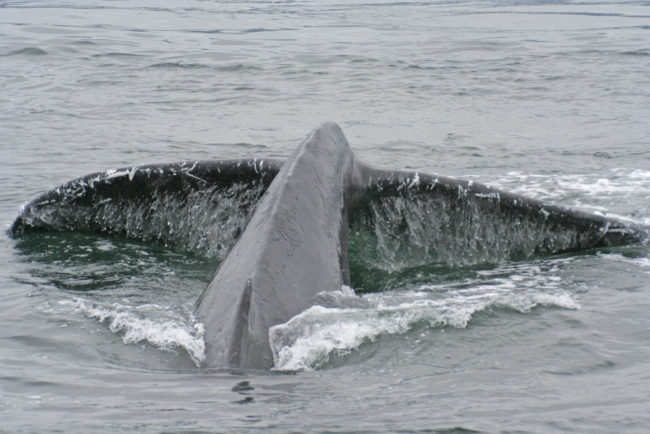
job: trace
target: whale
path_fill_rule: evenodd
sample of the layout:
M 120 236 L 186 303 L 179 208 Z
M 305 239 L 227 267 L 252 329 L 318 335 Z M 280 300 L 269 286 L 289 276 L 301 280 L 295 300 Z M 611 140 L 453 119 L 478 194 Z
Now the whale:
M 352 285 L 349 251 L 353 246 L 371 267 L 412 266 L 423 263 L 476 264 L 585 250 L 648 241 L 649 227 L 620 219 L 559 206 L 473 182 L 434 174 L 376 168 L 356 158 L 340 126 L 331 122 L 315 127 L 286 160 L 258 158 L 190 161 L 168 164 L 136 166 L 95 173 L 64 183 L 24 205 L 8 232 L 15 237 L 38 231 L 78 231 L 156 242 L 209 255 L 219 259 L 214 275 L 194 304 L 195 314 L 205 327 L 205 367 L 267 370 L 275 365 L 274 354 L 268 331 L 317 303 L 319 294 Z

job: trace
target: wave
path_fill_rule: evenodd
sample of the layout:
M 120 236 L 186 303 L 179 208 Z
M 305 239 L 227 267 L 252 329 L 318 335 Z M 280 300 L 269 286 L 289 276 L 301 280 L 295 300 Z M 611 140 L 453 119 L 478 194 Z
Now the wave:
M 335 293 L 321 294 L 322 302 L 291 318 L 288 322 L 271 327 L 268 333 L 276 370 L 309 370 L 325 368 L 333 360 L 347 355 L 368 343 L 376 341 L 383 335 L 397 335 L 406 334 L 421 326 L 436 328 L 448 327 L 465 328 L 477 313 L 493 309 L 503 309 L 526 313 L 539 306 L 544 306 L 568 309 L 579 309 L 579 304 L 565 287 L 566 283 L 555 273 L 557 265 L 551 261 L 550 272 L 545 272 L 537 265 L 517 264 L 479 272 L 477 277 L 457 282 L 433 285 L 422 285 L 418 289 L 407 291 L 391 291 L 357 296 L 352 289 L 346 287 Z
M 168 309 L 156 304 L 144 304 L 136 307 L 117 303 L 106 305 L 77 298 L 70 300 L 62 300 L 58 304 L 70 306 L 76 311 L 82 313 L 87 317 L 108 325 L 111 332 L 122 335 L 122 341 L 126 344 L 133 344 L 145 341 L 165 351 L 171 351 L 180 348 L 186 351 L 198 367 L 205 360 L 204 326 L 189 312 L 185 317 L 175 314 Z
M 193 69 L 210 68 L 206 65 L 195 63 L 173 62 L 160 62 L 162 63 L 157 63 L 150 65 L 150 68 L 171 69 Z
M 573 175 L 543 174 L 529 174 L 515 171 L 507 173 L 504 177 L 491 184 L 495 187 L 506 189 L 514 193 L 523 194 L 545 201 L 563 201 L 570 197 L 574 199 L 573 206 L 585 206 L 581 201 L 587 198 L 592 202 L 606 201 L 610 208 L 610 202 L 624 196 L 644 195 L 650 188 L 650 171 L 639 169 L 630 170 L 615 168 L 604 174 L 577 174 Z M 589 207 L 598 209 L 605 208 L 597 203 Z
M 46 55 L 47 53 L 46 51 L 38 47 L 26 47 L 21 49 L 15 50 L 5 54 L 3 55 L 6 56 L 22 55 L 37 56 Z

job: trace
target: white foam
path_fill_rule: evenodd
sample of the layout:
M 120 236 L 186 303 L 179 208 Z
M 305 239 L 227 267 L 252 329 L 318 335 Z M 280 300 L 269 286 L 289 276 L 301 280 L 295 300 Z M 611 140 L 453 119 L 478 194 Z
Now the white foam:
M 545 201 L 563 201 L 567 198 L 573 198 L 574 202 L 569 205 L 582 207 L 581 198 L 597 201 L 614 202 L 618 201 L 622 198 L 639 197 L 650 198 L 647 193 L 650 189 L 650 172 L 638 169 L 632 171 L 618 168 L 605 173 L 570 175 L 542 175 L 526 174 L 519 172 L 508 172 L 504 178 L 496 181 L 493 185 L 513 192 L 535 197 Z M 604 210 L 612 207 L 608 205 L 590 204 L 589 209 L 593 210 L 597 209 Z
M 639 257 L 631 258 L 618 253 L 598 253 L 598 256 L 606 259 L 611 260 L 618 262 L 623 262 L 635 265 L 643 269 L 650 268 L 650 257 Z
M 313 306 L 285 323 L 269 328 L 269 339 L 274 358 L 275 370 L 311 370 L 325 366 L 333 355 L 344 355 L 360 347 L 365 343 L 374 341 L 381 335 L 406 333 L 417 325 L 425 324 L 431 327 L 443 327 L 466 328 L 475 313 L 491 308 L 506 308 L 525 313 L 538 306 L 551 306 L 577 310 L 579 306 L 569 293 L 561 288 L 561 279 L 546 279 L 542 276 L 536 278 L 532 272 L 530 275 L 496 279 L 484 284 L 453 288 L 448 285 L 424 286 L 417 291 L 391 292 L 363 295 L 351 308 L 337 307 Z
M 145 341 L 163 350 L 173 350 L 178 347 L 185 349 L 198 367 L 205 360 L 204 326 L 192 317 L 186 319 L 169 317 L 155 318 L 150 312 L 160 311 L 160 306 L 152 304 L 135 307 L 114 303 L 109 306 L 103 306 L 80 299 L 60 301 L 60 304 L 72 306 L 75 310 L 82 313 L 89 318 L 97 320 L 101 323 L 107 323 L 110 330 L 114 333 L 121 333 L 123 343 L 132 344 Z

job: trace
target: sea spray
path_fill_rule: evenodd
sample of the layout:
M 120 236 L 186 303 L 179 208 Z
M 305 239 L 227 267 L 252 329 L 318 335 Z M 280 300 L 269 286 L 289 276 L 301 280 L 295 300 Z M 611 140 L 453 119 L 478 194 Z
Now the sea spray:
M 322 300 L 329 300 L 330 305 L 316 305 L 297 315 L 285 323 L 270 328 L 269 335 L 276 370 L 309 370 L 327 367 L 332 358 L 344 356 L 370 342 L 374 342 L 382 335 L 404 334 L 419 326 L 465 328 L 476 313 L 492 309 L 510 309 L 524 314 L 539 306 L 544 306 L 578 310 L 579 305 L 572 294 L 564 288 L 565 284 L 561 277 L 544 271 L 539 266 L 526 264 L 515 264 L 476 274 L 477 277 L 463 281 L 436 285 L 423 285 L 415 290 L 374 293 L 357 296 L 348 288 L 322 296 Z
M 87 317 L 107 325 L 110 331 L 122 335 L 122 341 L 126 344 L 133 344 L 145 341 L 162 350 L 171 351 L 180 348 L 186 351 L 198 367 L 205 357 L 204 326 L 189 312 L 185 317 L 155 304 L 144 304 L 136 307 L 119 303 L 103 304 L 87 301 L 79 298 L 68 300 L 63 300 L 58 303 L 62 305 L 70 306 Z

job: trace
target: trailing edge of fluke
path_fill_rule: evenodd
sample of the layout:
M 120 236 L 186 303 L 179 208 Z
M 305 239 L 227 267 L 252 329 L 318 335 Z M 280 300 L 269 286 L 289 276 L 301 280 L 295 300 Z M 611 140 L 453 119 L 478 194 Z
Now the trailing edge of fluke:
M 648 238 L 648 227 L 551 205 L 474 183 L 441 176 L 372 168 L 356 159 L 339 125 L 328 122 L 314 129 L 286 161 L 253 159 L 204 161 L 134 167 L 92 174 L 64 184 L 26 204 L 9 230 L 15 237 L 26 232 L 47 230 L 97 232 L 145 240 L 156 240 L 183 247 L 213 249 L 223 258 L 213 278 L 195 303 L 196 314 L 205 327 L 206 367 L 272 368 L 274 362 L 269 340 L 269 327 L 285 322 L 314 304 L 318 292 L 338 290 L 350 281 L 348 243 L 350 226 L 378 224 L 382 213 L 391 212 L 407 227 L 405 238 L 418 242 L 434 258 L 444 258 L 445 244 L 452 245 L 457 255 L 481 258 L 491 254 L 506 258 L 563 252 L 644 241 Z M 425 220 L 408 218 L 409 208 L 420 208 Z M 408 227 L 418 224 L 420 232 Z

